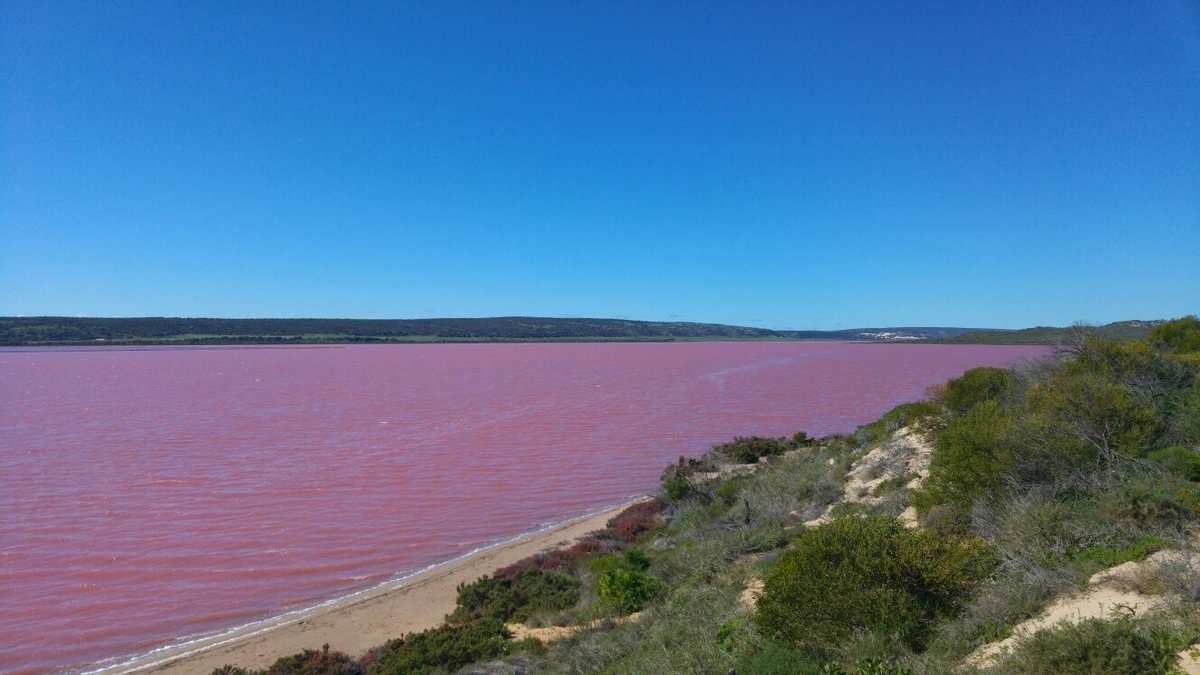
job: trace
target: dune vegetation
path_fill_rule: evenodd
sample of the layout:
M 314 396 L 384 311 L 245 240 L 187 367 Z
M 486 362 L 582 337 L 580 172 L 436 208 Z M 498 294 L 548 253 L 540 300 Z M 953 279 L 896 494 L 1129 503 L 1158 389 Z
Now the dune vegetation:
M 659 495 L 630 507 L 604 529 L 565 549 L 540 554 L 459 588 L 457 608 L 441 627 L 397 638 L 358 657 L 315 649 L 279 661 L 264 672 L 225 667 L 217 673 L 874 673 L 1171 673 L 1190 666 L 1189 649 L 1200 637 L 1200 320 L 1188 317 L 1156 325 L 1147 339 L 1123 340 L 1077 332 L 1050 358 L 1011 369 L 979 368 L 930 391 L 927 399 L 903 405 L 849 434 L 820 438 L 740 438 L 666 467 Z

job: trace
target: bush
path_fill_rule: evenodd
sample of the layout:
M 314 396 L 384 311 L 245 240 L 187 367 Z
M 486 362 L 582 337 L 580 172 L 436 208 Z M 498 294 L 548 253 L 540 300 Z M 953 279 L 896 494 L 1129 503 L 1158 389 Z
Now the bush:
M 764 580 L 764 589 L 754 620 L 765 636 L 819 655 L 831 655 L 859 629 L 895 637 L 914 650 L 923 648 L 936 622 L 957 612 L 994 565 L 988 547 L 980 541 L 961 542 L 926 531 L 909 531 L 894 519 L 881 516 L 860 518 L 851 516 L 800 533 L 795 548 L 785 553 Z
M 1170 673 L 1175 665 L 1177 652 L 1189 643 L 1174 631 L 1151 622 L 1126 618 L 1111 621 L 1094 618 L 1041 631 L 1018 642 L 1014 650 L 998 662 L 999 670 L 1030 675 L 1054 675 L 1067 672 L 1083 675 L 1112 675 Z
M 392 640 L 370 651 L 364 659 L 369 675 L 423 675 L 457 670 L 463 666 L 477 661 L 496 658 L 508 652 L 511 645 L 511 634 L 499 619 L 483 619 L 464 624 L 449 624 Z
M 602 608 L 624 614 L 637 611 L 662 591 L 662 582 L 646 573 L 652 563 L 643 551 L 631 548 L 622 555 L 610 554 L 594 558 L 590 564 L 592 571 L 599 574 L 597 585 L 597 594 Z
M 649 569 L 651 562 L 644 552 L 638 549 L 630 549 L 621 554 L 611 553 L 598 556 L 589 561 L 589 569 L 596 574 L 601 574 L 619 568 L 625 568 L 640 571 L 645 571 Z
M 781 454 L 790 448 L 787 442 L 780 439 L 754 436 L 750 437 L 737 437 L 732 441 L 716 446 L 715 450 L 732 461 L 743 464 L 750 464 L 757 463 L 761 458 Z
M 223 666 L 212 671 L 212 675 L 362 675 L 365 671 L 362 665 L 352 657 L 339 651 L 331 651 L 327 643 L 321 650 L 305 649 L 302 653 L 280 658 L 265 670 L 249 670 L 230 665 Z
M 1200 481 L 1200 452 L 1176 446 L 1160 449 L 1152 452 L 1146 457 L 1167 470 L 1193 482 Z
M 1145 559 L 1149 555 L 1169 546 L 1172 542 L 1164 538 L 1153 536 L 1143 536 L 1124 546 L 1094 546 L 1082 549 L 1071 554 L 1072 559 L 1097 563 L 1101 568 L 1109 568 L 1126 562 Z
M 635 612 L 643 608 L 645 604 L 659 595 L 663 589 L 661 581 L 640 571 L 626 568 L 617 568 L 604 573 L 600 576 L 597 586 L 597 595 L 602 607 L 623 614 Z
M 457 609 L 447 618 L 452 622 L 462 623 L 482 618 L 493 618 L 502 621 L 524 621 L 537 612 L 562 610 L 572 606 L 579 600 L 580 582 L 573 577 L 553 572 L 530 569 L 512 577 L 499 575 L 483 577 L 469 584 L 459 584 L 457 599 Z
M 1096 496 L 1103 512 L 1110 521 L 1132 531 L 1150 531 L 1160 533 L 1180 533 L 1192 524 L 1200 511 L 1200 487 L 1181 478 L 1169 474 L 1161 476 L 1147 476 L 1130 478 Z
M 961 376 L 946 383 L 939 394 L 942 402 L 954 415 L 965 415 L 977 404 L 987 401 L 995 401 L 1010 395 L 1015 389 L 1016 380 L 1012 372 L 1006 369 L 991 367 L 981 367 L 968 370 Z
M 930 463 L 930 471 L 923 493 L 916 498 L 917 507 L 923 510 L 938 504 L 952 504 L 967 505 L 977 497 L 997 493 L 1001 490 L 1002 480 L 1013 464 L 1013 453 L 1006 446 L 1005 435 L 1011 422 L 995 401 L 984 401 L 977 404 L 967 413 L 953 422 L 937 437 Z
M 822 675 L 825 671 L 820 661 L 812 657 L 793 650 L 774 641 L 768 640 L 760 649 L 744 657 L 736 670 L 739 673 L 752 673 L 756 675 L 788 675 L 803 674 Z
M 669 500 L 674 501 L 682 499 L 690 494 L 693 489 L 692 485 L 686 478 L 675 475 L 663 477 L 661 484 L 664 496 Z
M 330 651 L 328 643 L 320 651 L 307 649 L 300 654 L 280 658 L 266 671 L 266 675 L 360 675 L 365 672 L 362 666 L 353 658 L 348 655 L 338 651 Z
M 1046 446 L 1077 465 L 1098 459 L 1111 464 L 1112 455 L 1119 453 L 1131 456 L 1144 456 L 1150 441 L 1158 431 L 1158 416 L 1154 406 L 1134 399 L 1128 386 L 1115 380 L 1096 367 L 1056 373 L 1031 389 L 1027 402 L 1039 437 L 1043 438 Z
M 713 492 L 714 499 L 725 507 L 730 507 L 736 503 L 743 488 L 753 481 L 752 477 L 748 475 L 734 476 L 722 482 Z
M 1193 315 L 1165 322 L 1151 328 L 1150 339 L 1153 344 L 1178 352 L 1200 352 L 1200 319 Z
M 665 497 L 671 501 L 677 501 L 689 496 L 698 492 L 696 484 L 693 480 L 693 476 L 698 473 L 708 472 L 716 469 L 710 463 L 703 459 L 697 459 L 680 456 L 676 464 L 668 465 L 664 470 L 661 477 L 661 486 Z

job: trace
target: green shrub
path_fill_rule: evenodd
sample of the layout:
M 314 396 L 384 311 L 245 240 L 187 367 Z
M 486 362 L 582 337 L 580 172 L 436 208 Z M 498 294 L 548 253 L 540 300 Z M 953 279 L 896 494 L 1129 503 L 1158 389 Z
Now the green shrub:
M 508 652 L 512 645 L 511 636 L 501 620 L 488 618 L 463 624 L 449 624 L 392 640 L 368 653 L 364 659 L 369 675 L 422 675 L 452 671 L 474 662 L 498 657 Z
M 661 485 L 663 494 L 668 500 L 675 501 L 682 499 L 687 496 L 692 492 L 692 485 L 688 480 L 680 476 L 669 476 L 663 478 Z
M 596 556 L 589 561 L 589 568 L 593 573 L 600 575 L 612 570 L 621 568 L 644 572 L 649 569 L 651 562 L 648 556 L 641 549 L 631 548 L 620 554 L 612 553 Z
M 781 454 L 789 449 L 788 443 L 781 439 L 754 436 L 750 437 L 737 437 L 732 441 L 716 446 L 715 450 L 732 461 L 743 464 L 750 464 L 757 463 L 761 458 Z
M 1149 448 L 1149 443 L 1159 431 L 1158 413 L 1153 405 L 1136 399 L 1129 388 L 1096 366 L 1084 369 L 1076 368 L 1056 373 L 1031 388 L 1027 401 L 1032 423 L 1044 446 L 1077 465 L 1098 460 L 1108 464 L 1116 453 L 1132 456 L 1143 456 Z
M 922 494 L 916 497 L 915 502 L 922 511 L 938 504 L 968 504 L 977 497 L 997 493 L 1002 489 L 1002 479 L 1013 466 L 1013 453 L 1007 443 L 1006 435 L 1011 423 L 1010 419 L 995 401 L 984 401 L 975 405 L 963 416 L 955 420 L 938 435 L 930 462 L 930 472 Z
M 706 460 L 680 456 L 675 464 L 668 465 L 664 470 L 661 476 L 661 485 L 664 495 L 668 500 L 677 501 L 692 495 L 706 496 L 699 489 L 693 478 L 695 474 L 715 470 L 713 466 Z
M 713 492 L 714 498 L 726 507 L 732 506 L 737 500 L 738 496 L 743 488 L 752 482 L 752 477 L 747 475 L 741 475 L 739 476 L 734 476 L 722 482 Z
M 573 577 L 537 569 L 527 569 L 514 576 L 484 576 L 469 584 L 461 584 L 458 589 L 456 610 L 447 618 L 453 622 L 464 622 L 482 618 L 493 618 L 503 621 L 524 621 L 537 612 L 562 610 L 573 606 L 579 599 L 580 583 Z
M 1147 458 L 1169 471 L 1185 478 L 1190 481 L 1200 481 L 1200 452 L 1181 447 L 1175 446 L 1153 451 L 1147 455 Z
M 1150 339 L 1153 344 L 1178 352 L 1200 352 L 1200 319 L 1193 315 L 1165 322 L 1151 328 Z
M 799 534 L 795 548 L 785 553 L 764 581 L 764 590 L 754 620 L 765 636 L 819 655 L 831 655 L 858 630 L 864 629 L 896 638 L 913 649 L 923 648 L 936 621 L 955 614 L 994 565 L 988 547 L 980 541 L 961 542 L 926 531 L 909 531 L 893 518 L 874 516 L 864 518 L 845 517 Z
M 1200 386 L 1195 386 L 1190 388 L 1177 392 L 1170 402 L 1166 424 L 1167 432 L 1165 440 L 1169 443 L 1188 446 L 1194 450 L 1200 451 Z
M 1123 481 L 1096 495 L 1102 510 L 1109 520 L 1131 531 L 1149 530 L 1161 533 L 1183 532 L 1195 519 L 1200 511 L 1200 487 L 1177 476 L 1167 475 L 1134 477 Z
M 602 608 L 619 613 L 625 614 L 637 611 L 662 591 L 662 582 L 646 573 L 652 561 L 639 549 L 629 549 L 623 555 L 611 554 L 596 557 L 590 563 L 590 569 L 599 575 L 597 583 L 597 596 Z
M 331 651 L 327 643 L 321 650 L 306 649 L 301 653 L 279 658 L 265 670 L 260 669 L 250 670 L 230 665 L 223 666 L 212 671 L 212 675 L 362 675 L 365 671 L 362 665 L 352 657 L 339 651 Z
M 603 573 L 599 578 L 597 584 L 597 595 L 602 607 L 622 614 L 628 614 L 642 609 L 646 603 L 658 596 L 662 590 L 662 582 L 642 571 L 625 568 L 618 568 Z
M 1027 675 L 1056 675 L 1062 673 L 1085 675 L 1116 675 L 1170 673 L 1177 662 L 1176 653 L 1187 645 L 1187 641 L 1176 632 L 1155 623 L 1127 618 L 1110 621 L 1094 618 L 1041 631 L 1018 642 L 1014 650 L 997 663 L 1000 672 L 1021 673 Z
M 997 401 L 1011 394 L 1015 389 L 1016 379 L 1012 372 L 1006 369 L 991 367 L 981 367 L 968 370 L 961 376 L 946 383 L 939 394 L 942 402 L 954 415 L 965 415 L 978 404 L 987 401 Z
M 771 640 L 766 640 L 761 648 L 745 656 L 738 665 L 734 672 L 758 675 L 823 675 L 825 670 L 821 661 L 813 657 L 791 649 L 786 646 Z
M 1140 560 L 1170 545 L 1171 541 L 1160 537 L 1152 536 L 1143 536 L 1125 546 L 1095 546 L 1082 549 L 1070 555 L 1073 559 L 1097 563 L 1103 569 L 1131 561 Z

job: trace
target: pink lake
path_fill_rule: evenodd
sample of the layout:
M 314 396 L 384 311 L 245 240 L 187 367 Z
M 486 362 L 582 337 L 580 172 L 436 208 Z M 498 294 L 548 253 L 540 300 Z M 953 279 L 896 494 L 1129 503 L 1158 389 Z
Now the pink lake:
M 85 668 L 104 659 L 133 655 L 165 643 L 224 629 L 355 590 L 653 489 L 664 464 L 737 435 L 846 432 L 972 366 L 1009 364 L 1046 354 L 1044 347 L 779 342 L 745 343 L 387 345 L 273 348 L 41 349 L 0 351 L 0 570 L 6 599 L 0 605 L 0 671 L 26 673 Z

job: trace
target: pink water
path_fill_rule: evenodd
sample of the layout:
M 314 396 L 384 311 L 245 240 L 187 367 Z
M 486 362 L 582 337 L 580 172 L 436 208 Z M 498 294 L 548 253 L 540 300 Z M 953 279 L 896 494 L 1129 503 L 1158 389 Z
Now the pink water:
M 654 488 L 662 467 L 681 454 L 696 454 L 735 435 L 847 431 L 971 366 L 1008 364 L 1045 353 L 1037 347 L 799 343 L 670 343 L 350 346 L 302 348 L 35 350 L 0 352 L 0 561 L 4 600 L 0 605 L 0 672 L 36 672 L 79 667 L 196 634 L 215 631 L 366 586 Z

